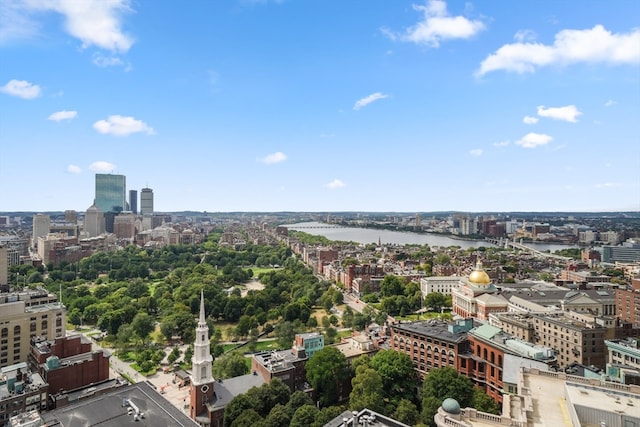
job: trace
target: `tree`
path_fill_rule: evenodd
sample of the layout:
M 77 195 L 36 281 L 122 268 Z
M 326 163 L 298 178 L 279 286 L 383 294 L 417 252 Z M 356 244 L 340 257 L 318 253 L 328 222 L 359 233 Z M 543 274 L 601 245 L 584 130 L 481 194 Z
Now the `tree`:
M 291 395 L 285 407 L 290 418 L 293 416 L 297 409 L 305 405 L 313 405 L 313 402 L 309 396 L 305 393 L 301 391 L 294 391 Z
M 292 322 L 284 321 L 279 323 L 275 326 L 274 333 L 277 339 L 280 348 L 289 348 L 292 346 L 295 336 L 295 331 Z
M 82 324 L 82 315 L 80 311 L 77 307 L 74 307 L 70 312 L 68 316 L 68 320 L 69 322 L 70 323 L 76 327 Z
M 302 407 L 298 408 L 291 419 L 289 427 L 308 427 L 314 425 L 317 414 L 318 416 L 319 410 L 315 406 L 311 405 L 303 405 Z
M 285 406 L 278 404 L 273 407 L 266 418 L 266 423 L 267 427 L 276 427 L 287 426 L 290 424 L 291 418 Z
M 440 311 L 442 307 L 450 307 L 451 303 L 450 298 L 443 294 L 438 292 L 431 292 L 426 295 L 424 299 L 424 306 L 433 311 Z
M 178 360 L 181 354 L 179 347 L 174 347 L 170 353 L 167 357 L 168 362 L 171 364 L 172 364 Z
M 136 314 L 131 323 L 131 327 L 133 331 L 139 339 L 143 342 L 147 339 L 148 335 L 155 329 L 155 321 L 148 313 L 141 312 Z
M 381 350 L 372 357 L 369 363 L 371 368 L 375 369 L 381 377 L 383 384 L 383 389 L 386 393 L 385 397 L 392 401 L 397 402 L 403 398 L 412 399 L 415 394 L 415 390 L 417 386 L 417 379 L 412 362 L 409 356 L 404 353 L 397 352 L 392 350 Z
M 461 407 L 467 407 L 471 405 L 474 392 L 474 388 L 472 383 L 467 377 L 460 374 L 452 367 L 445 367 L 430 370 L 424 381 L 422 391 L 422 421 L 428 425 L 435 425 L 433 421 L 433 417 L 441 404 L 446 398 L 452 398 L 458 401 Z
M 234 420 L 229 427 L 244 427 L 249 426 L 258 427 L 262 427 L 266 425 L 266 421 L 253 409 L 248 409 L 244 411 L 237 417 Z
M 306 375 L 307 379 L 317 392 L 319 397 L 319 401 L 322 406 L 327 406 L 336 403 L 340 399 L 339 390 L 339 383 L 340 379 L 344 379 L 347 374 L 347 369 L 346 358 L 339 350 L 334 347 L 325 347 L 313 354 L 306 365 Z
M 223 425 L 226 427 L 231 427 L 234 421 L 241 416 L 242 413 L 246 411 L 253 410 L 255 403 L 248 394 L 242 393 L 244 394 L 239 394 L 232 398 L 231 400 L 225 408 L 224 412 L 224 416 Z
M 386 275 L 382 281 L 380 285 L 380 294 L 382 297 L 386 297 L 404 294 L 404 286 L 405 282 L 404 279 L 394 275 Z
M 415 404 L 409 400 L 405 399 L 401 399 L 393 415 L 393 418 L 405 424 L 410 425 L 415 425 L 419 418 L 419 413 Z
M 213 364 L 212 370 L 214 377 L 223 379 L 236 377 L 248 373 L 248 367 L 246 364 L 245 359 L 242 353 L 235 351 L 227 354 L 215 360 Z
M 384 394 L 382 378 L 375 370 L 362 365 L 356 372 L 356 376 L 352 380 L 352 390 L 349 397 L 349 409 L 359 411 L 366 408 L 379 412 L 383 412 L 384 408 Z
M 501 409 L 497 402 L 494 400 L 479 387 L 474 387 L 473 394 L 472 402 L 471 406 L 479 411 L 495 414 L 500 414 Z

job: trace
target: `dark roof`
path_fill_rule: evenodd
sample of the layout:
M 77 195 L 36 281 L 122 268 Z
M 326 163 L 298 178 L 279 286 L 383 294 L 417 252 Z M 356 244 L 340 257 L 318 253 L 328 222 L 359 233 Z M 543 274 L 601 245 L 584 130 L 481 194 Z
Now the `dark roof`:
M 198 425 L 168 401 L 146 382 L 142 382 L 131 385 L 117 388 L 114 392 L 105 394 L 41 414 L 45 422 L 55 426 L 56 421 L 65 427 L 82 427 L 96 425 L 103 427 L 117 427 L 130 425 L 138 427 L 149 426 L 193 427 Z M 136 421 L 133 416 L 128 414 L 127 407 L 122 403 L 128 398 L 144 414 L 144 418 Z
M 208 403 L 210 410 L 215 410 L 218 408 L 224 407 L 237 395 L 245 393 L 252 387 L 259 387 L 265 383 L 264 379 L 261 375 L 253 374 L 248 374 L 224 380 L 219 380 L 214 385 L 214 398 Z
M 464 341 L 467 337 L 467 332 L 462 332 L 454 333 L 449 330 L 449 324 L 438 321 L 420 321 L 416 322 L 394 324 L 390 326 L 392 330 L 397 330 L 432 338 L 436 338 L 442 341 L 445 341 L 453 343 L 458 343 Z

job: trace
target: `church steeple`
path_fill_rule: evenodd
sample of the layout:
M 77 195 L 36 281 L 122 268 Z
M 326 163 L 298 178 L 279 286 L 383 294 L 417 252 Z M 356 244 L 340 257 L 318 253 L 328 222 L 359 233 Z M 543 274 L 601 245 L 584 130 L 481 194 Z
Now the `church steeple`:
M 212 363 L 213 359 L 210 353 L 209 331 L 205 316 L 204 294 L 201 290 L 201 298 L 199 320 L 196 329 L 196 338 L 194 344 L 194 350 L 192 360 L 192 383 L 196 385 L 214 382 L 212 375 Z

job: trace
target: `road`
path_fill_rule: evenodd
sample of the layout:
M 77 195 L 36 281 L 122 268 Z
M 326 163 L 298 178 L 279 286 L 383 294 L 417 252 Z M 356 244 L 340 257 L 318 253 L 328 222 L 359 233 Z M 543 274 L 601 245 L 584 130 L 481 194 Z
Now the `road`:
M 367 305 L 367 304 L 358 299 L 352 295 L 350 294 L 344 293 L 343 295 L 343 299 L 344 303 L 359 313 L 363 313 L 362 312 Z

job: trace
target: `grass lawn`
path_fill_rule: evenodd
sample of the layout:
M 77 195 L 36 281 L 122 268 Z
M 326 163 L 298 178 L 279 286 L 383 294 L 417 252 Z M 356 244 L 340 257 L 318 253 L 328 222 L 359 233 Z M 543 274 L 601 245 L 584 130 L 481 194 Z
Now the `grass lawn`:
M 277 270 L 280 268 L 266 267 L 250 267 L 254 275 L 254 277 L 258 277 L 260 274 L 269 272 L 272 271 Z

